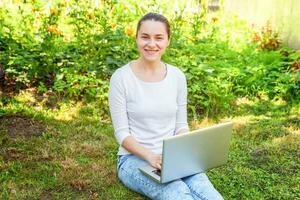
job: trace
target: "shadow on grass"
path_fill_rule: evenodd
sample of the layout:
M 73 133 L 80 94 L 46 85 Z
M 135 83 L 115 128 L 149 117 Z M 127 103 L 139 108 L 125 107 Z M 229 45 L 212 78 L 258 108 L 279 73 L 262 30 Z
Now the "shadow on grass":
M 263 100 L 255 101 L 246 101 L 238 105 L 225 116 L 226 121 L 229 119 L 235 122 L 229 155 L 229 159 L 227 164 L 221 167 L 212 170 L 207 173 L 215 186 L 221 193 L 225 199 L 296 199 L 300 198 L 300 189 L 298 185 L 300 174 L 300 103 L 289 104 L 277 101 L 277 102 Z
M 17 99 L 17 98 L 6 100 L 6 102 L 1 111 L 5 116 L 16 114 L 25 118 L 42 124 L 45 128 L 40 136 L 10 138 L 6 125 L 0 121 L 0 144 L 1 193 L 3 197 L 19 198 L 44 198 L 63 199 L 67 198 L 100 199 L 146 199 L 138 194 L 130 191 L 118 181 L 116 170 L 117 151 L 118 145 L 115 140 L 111 123 L 102 121 L 100 116 L 102 112 L 95 104 L 83 104 L 78 105 L 73 102 L 66 102 L 57 106 L 56 109 L 38 108 Z M 271 102 L 260 102 L 255 104 L 239 106 L 233 113 L 236 118 L 251 115 L 251 118 L 246 123 L 238 125 L 234 129 L 228 164 L 207 173 L 216 187 L 226 199 L 252 199 L 256 197 L 260 199 L 295 199 L 299 198 L 300 191 L 295 184 L 299 182 L 295 174 L 299 174 L 300 153 L 299 136 L 300 122 L 298 112 L 294 106 L 278 105 Z
M 243 125 L 238 126 L 235 131 L 236 131 L 235 137 L 247 147 L 251 146 L 252 148 L 248 149 L 250 157 L 253 162 L 252 166 L 259 166 L 264 163 L 268 163 L 268 155 L 271 154 L 275 157 L 280 155 L 284 155 L 292 160 L 299 161 L 300 149 L 300 115 L 299 104 L 294 105 L 292 104 L 277 105 L 273 102 L 269 101 L 260 101 L 250 105 L 242 105 L 236 111 L 236 116 L 253 115 L 252 119 Z
M 234 120 L 240 121 L 247 120 L 236 124 L 234 130 L 233 138 L 232 138 L 228 164 L 218 169 L 212 170 L 209 174 L 217 187 L 221 188 L 221 192 L 229 199 L 296 199 L 300 198 L 300 189 L 298 185 L 300 172 L 300 130 L 299 105 L 277 105 L 271 102 L 264 101 L 249 105 L 243 105 L 235 110 Z
M 98 109 L 89 105 L 71 106 L 57 110 L 35 107 L 13 97 L 1 98 L 2 107 L 1 112 L 0 131 L 0 161 L 1 177 L 0 192 L 3 198 L 29 199 L 38 197 L 52 199 L 80 198 L 89 199 L 144 199 L 139 195 L 130 191 L 121 185 L 117 177 L 116 166 L 117 154 L 116 156 L 118 146 L 113 135 L 113 129 L 110 123 L 101 122 Z M 16 127 L 21 126 L 25 130 L 28 124 L 28 129 L 23 131 L 30 134 L 25 135 L 19 134 L 12 138 L 9 132 L 12 126 Z M 29 123 L 17 124 L 8 120 L 17 118 L 32 123 L 32 128 Z M 41 134 L 34 134 L 34 132 L 40 130 L 34 128 L 38 124 L 44 128 Z

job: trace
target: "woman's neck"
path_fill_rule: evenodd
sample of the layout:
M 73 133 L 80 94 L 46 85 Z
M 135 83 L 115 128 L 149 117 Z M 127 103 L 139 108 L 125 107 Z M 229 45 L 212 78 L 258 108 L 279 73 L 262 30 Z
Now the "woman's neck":
M 136 64 L 140 67 L 141 67 L 146 71 L 151 72 L 155 72 L 161 70 L 161 69 L 163 66 L 161 61 L 159 60 L 151 62 L 144 60 L 141 58 L 140 58 L 136 60 Z

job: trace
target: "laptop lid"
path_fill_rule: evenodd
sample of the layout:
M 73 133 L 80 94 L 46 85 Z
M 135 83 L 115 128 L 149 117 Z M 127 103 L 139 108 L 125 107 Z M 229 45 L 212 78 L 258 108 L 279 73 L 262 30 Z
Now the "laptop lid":
M 178 179 L 184 177 L 192 175 L 200 172 L 204 172 L 212 168 L 217 167 L 226 163 L 228 156 L 231 135 L 233 122 L 227 122 L 216 125 L 209 127 L 196 130 L 186 134 L 174 136 L 164 139 L 163 144 L 163 158 L 162 163 L 161 178 L 160 182 L 163 183 Z

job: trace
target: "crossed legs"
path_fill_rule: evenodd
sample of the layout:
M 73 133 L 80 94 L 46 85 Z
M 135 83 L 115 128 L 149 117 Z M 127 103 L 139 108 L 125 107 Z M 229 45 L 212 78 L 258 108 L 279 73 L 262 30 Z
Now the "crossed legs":
M 123 184 L 129 188 L 134 191 L 142 194 L 152 199 L 163 200 L 222 200 L 223 198 L 219 193 L 213 186 L 206 175 L 203 173 L 197 174 L 163 184 L 158 183 L 146 176 L 140 172 L 139 167 L 149 164 L 144 160 L 134 155 L 130 154 L 131 155 L 120 156 L 118 163 L 118 175 Z

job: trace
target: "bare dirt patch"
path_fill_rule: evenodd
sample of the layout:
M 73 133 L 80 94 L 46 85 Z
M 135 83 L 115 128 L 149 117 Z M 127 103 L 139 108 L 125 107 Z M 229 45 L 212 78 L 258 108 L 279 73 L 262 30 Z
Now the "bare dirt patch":
M 9 148 L 11 149 L 7 149 L 5 152 L 4 150 L 3 157 L 5 161 L 8 161 L 21 160 L 25 160 L 27 159 L 27 155 L 23 153 L 23 152 L 19 150 L 14 148 Z
M 7 135 L 12 138 L 23 137 L 27 138 L 29 137 L 36 136 L 40 136 L 45 130 L 45 126 L 39 122 L 35 120 L 22 116 L 14 115 L 10 115 L 12 116 L 0 116 L 0 130 L 7 132 Z
M 48 191 L 44 191 L 41 195 L 40 198 L 42 200 L 52 200 L 53 198 L 51 191 L 47 190 Z

